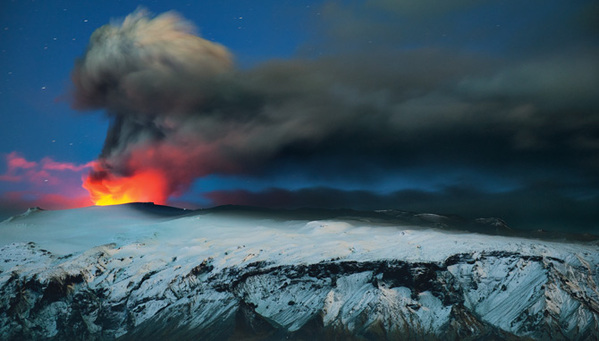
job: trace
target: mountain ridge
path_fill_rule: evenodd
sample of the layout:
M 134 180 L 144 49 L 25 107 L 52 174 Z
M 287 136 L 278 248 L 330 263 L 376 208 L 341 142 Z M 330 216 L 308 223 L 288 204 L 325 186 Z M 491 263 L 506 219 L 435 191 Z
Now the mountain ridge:
M 0 248 L 0 333 L 8 339 L 87 340 L 180 339 L 253 339 L 257 340 L 310 339 L 390 340 L 399 338 L 471 340 L 484 338 L 501 339 L 586 339 L 599 337 L 599 246 L 594 242 L 538 240 L 511 236 L 497 236 L 397 224 L 374 224 L 366 219 L 289 220 L 248 214 L 230 214 L 231 208 L 162 216 L 147 213 L 142 209 L 125 206 L 60 212 L 40 211 L 0 225 L 0 240 L 6 241 Z
M 484 217 L 468 218 L 454 214 L 444 214 L 408 211 L 397 209 L 361 210 L 346 208 L 324 208 L 310 207 L 288 208 L 283 209 L 244 205 L 221 205 L 207 208 L 191 209 L 155 204 L 151 202 L 136 202 L 109 206 L 91 206 L 78 209 L 110 207 L 118 207 L 129 208 L 162 218 L 214 214 L 239 215 L 272 219 L 289 220 L 317 220 L 336 219 L 366 221 L 374 224 L 411 225 L 415 227 L 431 227 L 455 231 L 460 231 L 496 235 L 513 236 L 554 240 L 599 241 L 599 234 L 569 232 L 559 231 L 549 231 L 541 229 L 531 230 L 524 230 L 512 227 L 505 221 L 498 217 Z M 31 207 L 24 213 L 8 218 L 8 221 L 24 215 L 45 210 L 39 207 Z

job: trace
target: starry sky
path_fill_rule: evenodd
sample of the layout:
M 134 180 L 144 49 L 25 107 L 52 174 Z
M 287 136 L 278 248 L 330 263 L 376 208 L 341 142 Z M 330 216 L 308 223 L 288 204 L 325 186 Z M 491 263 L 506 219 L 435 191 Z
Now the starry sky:
M 93 170 L 98 178 L 97 159 L 115 175 L 127 177 L 146 166 L 167 173 L 166 194 L 168 204 L 192 208 L 236 204 L 289 208 L 308 207 L 409 210 L 463 215 L 469 217 L 498 216 L 515 228 L 599 232 L 599 53 L 599 3 L 595 1 L 405 1 L 212 1 L 100 1 L 3 1 L 0 11 L 0 216 L 7 217 L 34 205 L 54 210 L 92 205 L 82 182 Z M 136 12 L 153 23 L 132 38 L 149 43 L 151 48 L 125 49 L 100 40 L 90 45 L 90 37 L 100 26 L 125 27 L 126 16 Z M 187 33 L 201 36 L 203 47 L 225 51 L 219 60 L 200 59 L 164 38 L 184 25 Z M 178 14 L 171 18 L 177 27 L 162 29 L 155 18 L 170 10 Z M 132 73 L 147 70 L 142 86 L 123 81 Z M 139 56 L 155 57 L 161 68 L 155 70 Z M 221 67 L 226 70 L 215 77 L 210 70 Z M 95 66 L 102 77 L 92 78 Z

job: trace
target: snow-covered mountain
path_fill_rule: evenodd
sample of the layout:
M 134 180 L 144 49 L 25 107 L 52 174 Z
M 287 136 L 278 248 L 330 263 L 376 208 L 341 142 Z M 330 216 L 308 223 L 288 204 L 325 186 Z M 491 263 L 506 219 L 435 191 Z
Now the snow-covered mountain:
M 154 339 L 251 340 L 276 339 L 451 339 L 599 339 L 599 245 L 597 241 L 530 239 L 515 234 L 499 219 L 464 220 L 454 217 L 393 211 L 366 212 L 344 211 L 275 211 L 230 207 L 191 212 L 147 203 L 57 211 L 33 210 L 0 223 L 0 338 L 11 340 L 43 339 L 70 340 Z

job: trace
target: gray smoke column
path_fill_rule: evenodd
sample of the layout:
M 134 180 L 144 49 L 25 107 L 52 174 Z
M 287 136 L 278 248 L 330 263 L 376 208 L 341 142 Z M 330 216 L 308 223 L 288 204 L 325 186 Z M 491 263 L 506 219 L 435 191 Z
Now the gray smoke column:
M 210 42 L 195 35 L 193 25 L 174 13 L 166 13 L 151 19 L 144 10 L 139 10 L 125 18 L 120 25 L 112 24 L 103 26 L 92 34 L 86 55 L 77 63 L 73 72 L 73 79 L 76 89 L 74 106 L 78 108 L 107 108 L 113 115 L 147 114 L 164 115 L 166 111 L 188 110 L 200 100 L 198 88 L 217 75 L 230 70 L 232 62 L 230 53 L 221 45 Z
M 532 185 L 539 179 L 538 174 L 547 174 L 546 181 L 561 184 L 568 178 L 576 178 L 596 189 L 598 164 L 599 101 L 595 93 L 599 85 L 599 68 L 596 62 L 597 49 L 578 54 L 555 51 L 522 59 L 498 60 L 487 55 L 455 49 L 425 46 L 400 50 L 387 35 L 401 21 L 391 20 L 380 34 L 377 46 L 369 49 L 357 33 L 347 36 L 353 49 L 347 53 L 332 52 L 316 59 L 274 61 L 246 71 L 234 70 L 231 54 L 222 46 L 198 37 L 192 25 L 172 12 L 151 18 L 144 11 L 136 11 L 121 23 L 102 26 L 91 37 L 88 49 L 73 71 L 74 107 L 81 109 L 104 108 L 112 120 L 102 153 L 84 184 L 97 204 L 131 201 L 152 201 L 164 204 L 169 197 L 184 192 L 196 178 L 211 174 L 239 174 L 259 176 L 288 171 L 310 178 L 346 179 L 364 183 L 381 175 L 428 170 L 431 174 L 450 171 L 513 179 L 523 186 Z M 358 20 L 355 28 L 362 28 L 363 20 Z
M 181 128 L 181 121 L 177 118 L 186 116 L 205 101 L 216 78 L 232 68 L 232 57 L 226 48 L 196 35 L 194 26 L 175 13 L 169 12 L 151 19 L 145 10 L 138 10 L 119 23 L 105 25 L 94 32 L 85 55 L 76 64 L 71 77 L 75 86 L 74 107 L 80 109 L 105 108 L 113 120 L 100 158 L 86 181 L 86 186 L 94 198 L 93 188 L 106 192 L 112 191 L 107 186 L 119 184 L 122 180 L 135 175 L 144 170 L 151 169 L 153 173 L 162 173 L 162 162 L 168 162 L 175 158 L 181 162 L 168 166 L 189 167 L 184 160 L 203 152 L 204 148 L 195 149 L 194 141 L 172 141 L 181 144 L 192 143 L 192 149 L 182 153 L 190 156 L 173 153 L 168 142 L 171 134 Z M 164 202 L 166 197 L 182 185 L 186 186 L 191 180 L 190 175 L 176 180 L 162 179 L 159 193 L 148 194 L 148 199 Z

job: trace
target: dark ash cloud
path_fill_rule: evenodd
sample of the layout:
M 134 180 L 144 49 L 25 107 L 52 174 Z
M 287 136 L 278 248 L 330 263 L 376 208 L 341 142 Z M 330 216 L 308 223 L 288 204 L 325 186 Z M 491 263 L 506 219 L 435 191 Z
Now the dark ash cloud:
M 475 11 L 489 4 L 463 1 L 457 7 L 439 8 L 426 14 L 422 8 L 396 6 L 387 0 L 368 3 L 366 15 L 358 20 L 356 8 L 344 7 L 338 12 L 324 11 L 330 21 L 328 38 L 335 38 L 323 57 L 269 62 L 249 70 L 236 70 L 229 52 L 224 47 L 195 36 L 190 24 L 172 12 L 153 18 L 138 11 L 120 23 L 101 27 L 92 37 L 86 54 L 78 61 L 73 72 L 75 108 L 105 108 L 112 121 L 95 176 L 130 176 L 143 169 L 163 171 L 168 180 L 168 196 L 183 193 L 196 178 L 212 174 L 269 175 L 282 168 L 326 178 L 347 177 L 358 182 L 380 172 L 399 174 L 407 170 L 420 167 L 438 171 L 461 169 L 513 178 L 526 193 L 539 179 L 561 188 L 573 182 L 599 196 L 599 100 L 594 91 L 599 87 L 599 46 L 584 43 L 585 35 L 575 43 L 559 43 L 553 49 L 545 48 L 513 54 L 509 48 L 503 56 L 486 53 L 484 43 L 479 52 L 465 39 L 423 39 L 421 44 L 411 44 L 422 32 L 397 40 L 386 29 L 395 27 L 391 19 L 412 12 L 443 23 L 460 8 Z M 361 194 L 373 203 L 408 202 L 366 193 Z M 387 11 L 376 26 L 373 14 L 393 5 L 394 11 Z M 439 196 L 423 196 L 421 201 L 435 203 Z M 344 22 L 349 31 L 338 31 Z M 317 195 L 310 200 L 320 206 Z M 583 26 L 572 31 L 588 32 Z M 505 46 L 518 46 L 511 41 Z

